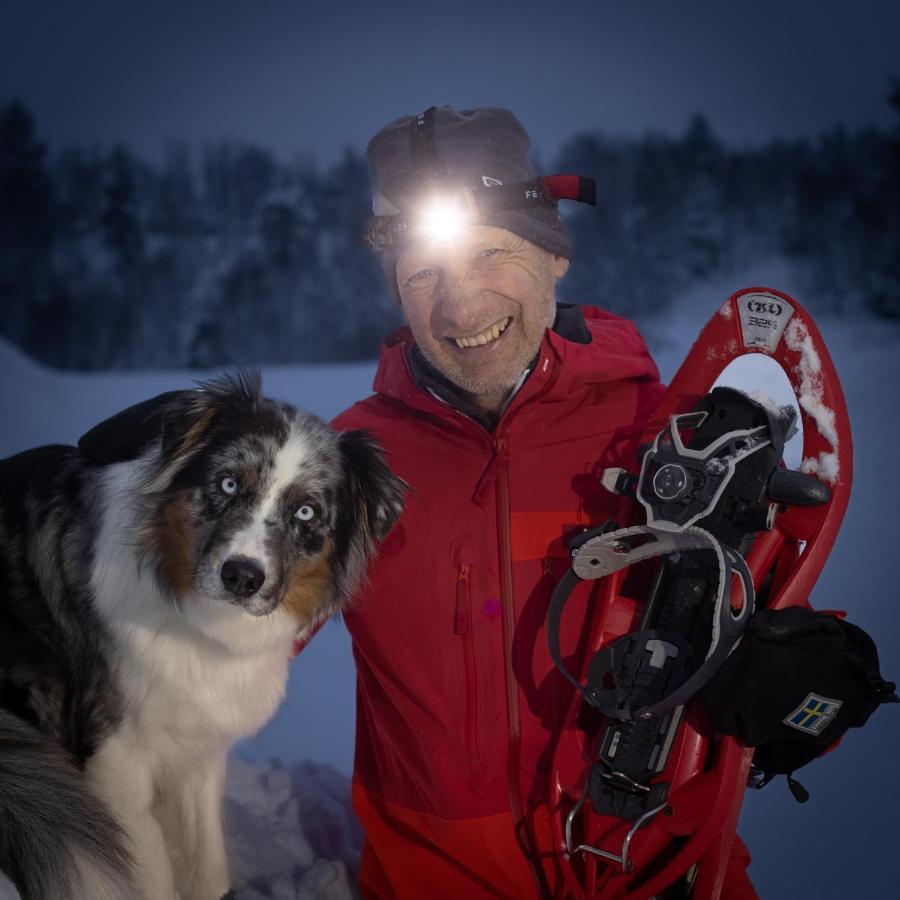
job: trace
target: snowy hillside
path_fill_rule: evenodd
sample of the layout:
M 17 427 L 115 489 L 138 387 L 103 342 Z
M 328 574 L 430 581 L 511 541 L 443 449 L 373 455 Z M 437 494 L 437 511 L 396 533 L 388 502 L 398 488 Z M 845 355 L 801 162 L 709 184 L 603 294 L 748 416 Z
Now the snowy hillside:
M 287 702 L 261 735 L 240 745 L 230 768 L 226 811 L 236 870 L 244 887 L 240 898 L 347 896 L 359 850 L 362 837 L 350 811 L 348 776 L 352 765 L 354 677 L 348 637 L 341 623 L 326 627 L 293 664 Z M 891 866 L 897 831 L 892 808 L 900 796 L 900 780 L 892 752 L 900 737 L 900 715 L 891 707 L 877 711 L 867 729 L 847 735 L 839 751 L 813 764 L 798 775 L 813 797 L 805 806 L 796 805 L 782 779 L 746 799 L 741 830 L 754 858 L 751 874 L 762 898 L 875 896 L 895 881 Z M 900 381 L 900 336 L 870 321 L 826 320 L 819 323 L 842 378 L 854 430 L 856 470 L 853 495 L 845 524 L 812 601 L 819 608 L 846 608 L 850 619 L 876 635 L 882 652 L 882 669 L 887 678 L 900 678 L 899 614 L 893 572 L 897 494 L 893 454 L 900 440 L 895 392 Z M 43 443 L 73 443 L 85 429 L 123 407 L 163 391 L 190 386 L 193 379 L 210 373 L 169 371 L 119 374 L 62 374 L 41 368 L 4 342 L 0 347 L 0 457 Z M 375 364 L 263 369 L 265 391 L 328 418 L 369 392 Z M 651 341 L 664 378 L 671 376 L 703 322 L 738 284 L 696 290 L 675 306 L 680 315 L 656 323 Z M 747 390 L 763 386 L 768 395 L 782 399 L 771 375 L 744 368 L 735 376 Z

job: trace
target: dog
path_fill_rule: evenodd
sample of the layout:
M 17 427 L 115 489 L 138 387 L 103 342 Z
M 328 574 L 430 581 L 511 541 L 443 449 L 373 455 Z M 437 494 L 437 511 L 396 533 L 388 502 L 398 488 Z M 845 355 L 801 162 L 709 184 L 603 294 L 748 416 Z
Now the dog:
M 338 434 L 314 416 L 262 396 L 259 374 L 240 372 L 166 395 L 141 419 L 143 445 L 119 448 L 115 416 L 93 433 L 94 446 L 106 439 L 108 461 L 99 462 L 76 447 L 49 445 L 0 461 L 0 866 L 26 900 L 77 898 L 217 900 L 231 888 L 221 817 L 226 752 L 236 739 L 254 733 L 272 716 L 284 694 L 294 643 L 350 601 L 375 551 L 402 511 L 405 484 L 390 471 L 379 448 L 365 432 Z

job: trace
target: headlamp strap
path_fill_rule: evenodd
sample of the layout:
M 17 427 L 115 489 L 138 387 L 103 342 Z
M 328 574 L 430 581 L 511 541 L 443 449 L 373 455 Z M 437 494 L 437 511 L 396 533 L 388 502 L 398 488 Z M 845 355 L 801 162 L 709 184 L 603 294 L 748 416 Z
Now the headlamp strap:
M 536 180 L 494 185 L 473 190 L 472 192 L 478 211 L 483 215 L 504 211 L 539 206 L 555 207 L 561 199 L 596 205 L 596 180 L 589 177 L 565 174 L 540 177 Z
M 437 107 L 433 105 L 417 116 L 410 126 L 410 153 L 414 171 L 417 180 L 429 181 L 434 180 L 441 181 L 447 179 L 449 173 L 437 153 L 434 137 L 434 118 Z
M 597 197 L 595 178 L 570 174 L 557 174 L 539 178 L 538 183 L 554 200 L 567 199 L 595 206 Z

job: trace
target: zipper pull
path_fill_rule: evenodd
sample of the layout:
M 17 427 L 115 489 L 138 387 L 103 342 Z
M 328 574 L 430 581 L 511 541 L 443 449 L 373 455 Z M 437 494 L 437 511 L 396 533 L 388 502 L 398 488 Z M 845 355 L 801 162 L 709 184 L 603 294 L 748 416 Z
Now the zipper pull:
M 456 591 L 456 602 L 454 620 L 454 634 L 465 634 L 469 629 L 469 592 L 468 588 L 469 578 L 469 564 L 462 564 L 459 568 Z
M 806 803 L 809 799 L 809 792 L 797 781 L 792 777 L 792 773 L 787 774 L 788 787 L 795 799 L 800 803 Z
M 508 462 L 507 449 L 507 441 L 505 437 L 496 437 L 492 443 L 492 456 L 487 466 L 479 478 L 472 496 L 472 502 L 477 506 L 482 506 L 487 492 L 499 476 L 500 469 Z

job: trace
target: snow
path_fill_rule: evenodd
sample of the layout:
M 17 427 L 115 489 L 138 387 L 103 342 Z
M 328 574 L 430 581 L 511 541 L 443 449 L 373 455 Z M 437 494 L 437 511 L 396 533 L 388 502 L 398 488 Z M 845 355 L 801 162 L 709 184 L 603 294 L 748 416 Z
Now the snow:
M 777 401 L 762 388 L 758 388 L 749 392 L 750 397 L 769 411 L 775 419 L 781 419 L 791 413 L 792 404 L 782 404 Z
M 804 411 L 815 421 L 818 431 L 831 445 L 835 451 L 838 447 L 838 438 L 835 426 L 835 412 L 824 403 L 823 392 L 824 388 L 821 370 L 821 361 L 806 327 L 802 321 L 795 319 L 789 323 L 784 336 L 787 347 L 801 355 L 796 371 L 800 378 L 800 404 Z
M 351 872 L 358 867 L 362 833 L 348 802 L 347 777 L 331 766 L 307 761 L 286 768 L 277 760 L 250 764 L 235 753 L 229 762 L 225 799 L 225 818 L 232 874 L 238 900 L 259 900 L 263 898 L 327 898 L 331 900 L 350 900 L 354 897 Z
M 810 457 L 803 459 L 800 470 L 807 474 L 812 474 L 823 480 L 835 485 L 839 476 L 839 463 L 837 454 L 833 453 L 820 452 L 817 458 Z
M 342 623 L 325 627 L 292 665 L 286 702 L 259 736 L 238 744 L 230 760 L 226 797 L 226 824 L 240 900 L 353 896 L 362 836 L 350 806 L 349 783 L 353 752 L 355 681 L 349 639 Z M 876 711 L 866 729 L 849 732 L 840 748 L 797 774 L 813 797 L 804 807 L 795 803 L 781 778 L 761 792 L 750 792 L 744 804 L 740 830 L 754 857 L 750 873 L 761 896 L 774 899 L 807 896 L 826 898 L 890 893 L 895 880 L 892 869 L 897 831 L 892 802 L 900 797 L 900 779 L 894 755 L 900 736 L 896 707 Z M 885 390 L 900 380 L 900 334 L 896 328 L 863 320 L 818 320 L 842 380 L 854 431 L 855 482 L 847 518 L 811 600 L 818 609 L 847 609 L 849 619 L 877 637 L 884 676 L 900 677 L 900 650 L 894 569 L 897 490 L 893 452 L 900 443 L 900 424 Z M 43 443 L 73 443 L 85 429 L 125 406 L 161 392 L 187 386 L 208 372 L 60 373 L 41 368 L 6 343 L 0 346 L 0 457 Z M 375 362 L 354 365 L 262 368 L 266 392 L 328 418 L 369 392 Z M 670 378 L 705 321 L 733 291 L 749 284 L 774 283 L 790 292 L 794 286 L 751 271 L 746 278 L 702 284 L 673 304 L 679 315 L 660 321 L 649 341 L 665 380 Z M 735 360 L 720 380 L 749 391 L 760 390 L 778 406 L 792 401 L 784 375 L 761 353 Z M 788 463 L 800 465 L 799 434 L 788 447 Z M 815 461 L 824 477 L 830 463 L 826 456 Z M 806 355 L 810 380 L 816 372 L 812 355 Z M 826 430 L 827 418 L 814 418 Z M 0 899 L 7 897 L 0 877 Z

